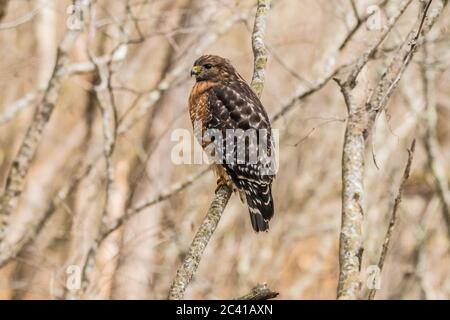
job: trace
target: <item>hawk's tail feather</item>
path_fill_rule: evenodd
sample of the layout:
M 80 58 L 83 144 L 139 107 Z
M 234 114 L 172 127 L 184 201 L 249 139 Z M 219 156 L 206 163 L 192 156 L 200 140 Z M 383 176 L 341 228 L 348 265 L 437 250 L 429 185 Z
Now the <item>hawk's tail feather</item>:
M 272 217 L 274 213 L 274 209 L 273 200 L 271 192 L 271 184 L 262 184 L 247 182 L 248 186 L 244 186 L 244 190 L 246 195 L 247 203 L 253 229 L 257 232 L 263 231 L 267 231 L 269 228 L 269 222 Z

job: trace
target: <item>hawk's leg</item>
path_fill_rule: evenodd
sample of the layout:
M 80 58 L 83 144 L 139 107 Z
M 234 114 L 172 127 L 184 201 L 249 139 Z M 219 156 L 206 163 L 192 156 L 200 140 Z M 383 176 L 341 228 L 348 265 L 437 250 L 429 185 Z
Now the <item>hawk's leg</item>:
M 216 192 L 223 186 L 227 186 L 231 188 L 234 192 L 237 190 L 233 183 L 232 182 L 229 178 L 223 176 L 219 176 L 217 179 L 217 185 L 215 191 Z
M 241 190 L 237 190 L 239 193 L 239 195 L 241 202 L 245 204 L 246 202 L 246 197 L 245 192 Z
M 244 192 L 244 191 L 238 189 L 231 179 L 222 167 L 220 167 L 216 166 L 215 171 L 218 177 L 217 180 L 217 185 L 215 190 L 215 194 L 223 185 L 230 187 L 234 193 L 239 193 L 240 201 L 241 199 L 242 203 L 246 203 L 246 196 Z

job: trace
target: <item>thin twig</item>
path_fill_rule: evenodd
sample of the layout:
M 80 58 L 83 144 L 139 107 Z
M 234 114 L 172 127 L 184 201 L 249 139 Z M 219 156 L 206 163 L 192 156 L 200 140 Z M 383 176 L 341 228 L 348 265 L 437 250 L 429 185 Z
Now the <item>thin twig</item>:
M 388 251 L 392 236 L 397 220 L 397 212 L 401 202 L 403 190 L 408 179 L 410 175 L 411 167 L 413 159 L 415 148 L 415 139 L 414 139 L 408 152 L 408 158 L 407 162 L 397 195 L 395 199 L 392 213 L 388 228 L 386 233 L 379 260 L 378 265 L 379 270 L 380 274 L 381 274 Z M 373 288 L 374 289 L 370 289 L 368 297 L 369 300 L 373 300 L 375 296 L 377 289 Z
M 125 223 L 133 217 L 146 209 L 170 198 L 174 196 L 193 184 L 196 181 L 202 177 L 208 172 L 209 172 L 210 168 L 208 168 L 193 176 L 188 178 L 181 183 L 175 183 L 172 187 L 168 188 L 168 191 L 162 193 L 153 199 L 133 207 L 127 210 L 126 214 L 112 222 L 104 232 L 104 237 L 121 227 Z
M 186 288 L 192 279 L 197 269 L 202 257 L 203 253 L 217 226 L 224 210 L 231 196 L 232 192 L 231 187 L 225 186 L 218 189 L 208 210 L 205 218 L 197 232 L 189 248 L 189 250 L 181 266 L 178 270 L 171 286 L 168 298 L 171 300 L 179 300 L 183 299 Z
M 39 12 L 43 7 L 42 5 L 34 9 L 30 12 L 20 17 L 13 21 L 8 22 L 4 22 L 0 24 L 0 31 L 10 29 L 16 28 L 26 23 L 31 21 Z M 0 21 L 5 12 L 4 8 L 7 4 L 9 0 L 0 0 Z
M 250 292 L 238 298 L 234 299 L 235 300 L 267 300 L 275 298 L 280 294 L 277 292 L 275 292 L 268 288 L 267 284 L 263 283 L 265 284 L 259 284 L 253 288 L 252 288 Z
M 343 40 L 340 45 L 338 49 L 340 51 L 344 48 L 353 37 L 360 28 L 374 13 L 368 14 L 361 18 L 358 16 L 354 0 L 351 0 L 352 9 L 357 20 L 357 23 L 350 30 L 347 34 L 347 35 Z M 377 6 L 381 9 L 384 8 L 389 1 L 388 0 L 384 0 Z
M 117 108 L 115 103 L 115 99 L 111 85 L 112 63 L 109 63 L 104 66 L 97 64 L 93 56 L 89 54 L 92 62 L 95 66 L 101 82 L 95 89 L 96 94 L 102 113 L 103 145 L 103 155 L 105 160 L 106 182 L 105 198 L 101 221 L 101 225 L 99 230 L 103 230 L 104 222 L 111 207 L 111 203 L 114 184 L 114 167 L 112 159 L 116 145 L 117 131 Z M 100 242 L 92 246 L 85 260 L 82 270 L 82 292 L 85 292 L 90 282 L 90 275 L 94 267 L 94 260 L 89 257 L 95 257 Z
M 448 3 L 448 0 L 440 0 L 436 6 L 435 10 L 428 16 L 428 13 L 432 0 L 429 0 L 420 18 L 420 19 L 412 29 L 400 47 L 395 54 L 391 62 L 383 73 L 374 93 L 367 104 L 366 108 L 369 113 L 369 117 L 367 127 L 367 132 L 371 132 L 377 117 L 384 109 L 388 101 L 398 84 L 404 72 L 411 61 L 414 54 L 420 44 L 419 40 L 423 39 L 425 34 L 430 30 L 442 12 L 444 8 Z

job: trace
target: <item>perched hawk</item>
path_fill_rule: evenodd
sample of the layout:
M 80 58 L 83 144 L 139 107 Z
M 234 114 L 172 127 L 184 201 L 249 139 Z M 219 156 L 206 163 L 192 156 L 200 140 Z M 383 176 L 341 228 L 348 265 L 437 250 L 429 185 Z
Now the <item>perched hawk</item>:
M 253 228 L 256 232 L 269 230 L 269 221 L 273 216 L 274 208 L 271 190 L 272 181 L 275 176 L 274 163 L 274 148 L 270 122 L 262 104 L 257 96 L 228 60 L 214 55 L 204 55 L 195 61 L 191 74 L 195 76 L 196 82 L 192 89 L 189 99 L 189 111 L 194 130 L 200 128 L 201 132 L 200 143 L 205 150 L 209 149 L 215 161 L 214 167 L 218 178 L 218 187 L 225 183 L 236 189 L 246 198 Z

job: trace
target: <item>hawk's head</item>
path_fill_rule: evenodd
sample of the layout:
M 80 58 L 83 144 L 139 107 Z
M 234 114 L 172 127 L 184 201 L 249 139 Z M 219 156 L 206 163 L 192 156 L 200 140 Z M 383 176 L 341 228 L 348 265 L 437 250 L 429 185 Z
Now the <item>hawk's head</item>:
M 237 77 L 238 76 L 230 61 L 226 59 L 219 56 L 213 55 L 204 55 L 196 60 L 191 71 L 191 76 L 195 76 L 197 82 L 202 81 L 213 81 L 215 82 Z

